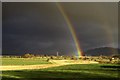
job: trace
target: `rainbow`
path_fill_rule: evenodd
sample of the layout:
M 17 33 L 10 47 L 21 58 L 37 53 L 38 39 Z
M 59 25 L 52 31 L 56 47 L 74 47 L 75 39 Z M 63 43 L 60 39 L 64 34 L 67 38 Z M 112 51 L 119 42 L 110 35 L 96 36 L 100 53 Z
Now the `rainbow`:
M 59 2 L 57 3 L 56 4 L 60 12 L 64 18 L 67 24 L 73 38 L 77 51 L 78 56 L 83 56 L 84 55 L 82 51 L 81 50 L 80 46 L 79 41 L 77 38 L 76 33 L 74 29 L 74 26 L 73 26 L 71 21 L 70 20 L 68 16 L 65 12 L 63 8 Z M 114 36 L 113 38 L 112 32 L 109 26 L 106 26 L 105 24 L 101 26 L 101 30 L 102 28 L 106 33 L 108 39 L 107 40 L 110 44 L 110 45 L 107 46 L 114 46 L 118 47 L 118 45 L 112 44 L 111 43 L 115 42 L 114 41 Z M 99 9 L 97 10 L 102 13 L 99 13 L 104 15 L 105 14 L 104 11 L 104 6 L 102 9 Z M 101 6 L 95 6 L 99 8 Z M 119 52 L 117 51 L 113 52 L 115 53 Z M 117 24 L 117 26 L 118 26 L 118 25 Z M 117 30 L 117 32 L 118 32 L 118 31 Z M 118 33 L 117 34 L 118 36 Z M 117 39 L 116 38 L 116 40 L 117 40 Z M 118 41 L 117 42 L 118 44 Z M 101 47 L 102 47 L 102 46 L 101 45 Z
M 73 38 L 77 51 L 78 57 L 84 56 L 83 55 L 83 54 L 80 47 L 79 42 L 76 35 L 74 28 L 69 18 L 66 14 L 63 8 L 60 4 L 61 3 L 56 3 L 57 6 L 60 12 L 64 18 L 67 24 Z

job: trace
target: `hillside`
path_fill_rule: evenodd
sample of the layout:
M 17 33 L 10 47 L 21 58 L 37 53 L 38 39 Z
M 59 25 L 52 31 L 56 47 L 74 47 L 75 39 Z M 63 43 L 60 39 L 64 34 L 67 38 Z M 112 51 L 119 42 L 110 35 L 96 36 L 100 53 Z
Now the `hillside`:
M 101 55 L 106 56 L 110 56 L 114 54 L 120 54 L 120 49 L 116 48 L 108 47 L 101 47 L 99 48 L 91 49 L 84 52 L 85 55 L 94 56 L 100 56 Z

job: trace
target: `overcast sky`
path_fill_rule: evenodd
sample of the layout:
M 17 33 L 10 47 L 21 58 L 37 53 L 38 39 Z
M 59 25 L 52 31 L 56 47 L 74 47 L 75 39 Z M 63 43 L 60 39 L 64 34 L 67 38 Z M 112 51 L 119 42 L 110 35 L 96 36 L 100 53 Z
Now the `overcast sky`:
M 66 22 L 63 16 L 57 6 L 55 2 L 47 3 L 40 2 L 34 3 L 24 3 L 26 2 L 20 3 L 9 3 L 3 2 L 2 7 L 2 18 L 3 38 L 2 36 L 3 42 L 3 47 L 2 45 L 3 50 L 3 54 L 20 54 L 29 53 L 50 54 L 56 54 L 57 50 L 60 54 L 74 54 L 76 51 L 75 45 L 71 35 L 70 31 Z M 118 45 L 117 40 L 118 42 L 118 4 L 117 2 L 95 3 L 84 3 L 80 2 L 72 3 L 68 2 L 66 3 L 60 3 L 60 4 L 63 8 L 71 23 L 76 32 L 77 37 L 80 43 L 81 50 L 85 51 L 86 50 L 94 48 L 103 47 L 117 47 Z

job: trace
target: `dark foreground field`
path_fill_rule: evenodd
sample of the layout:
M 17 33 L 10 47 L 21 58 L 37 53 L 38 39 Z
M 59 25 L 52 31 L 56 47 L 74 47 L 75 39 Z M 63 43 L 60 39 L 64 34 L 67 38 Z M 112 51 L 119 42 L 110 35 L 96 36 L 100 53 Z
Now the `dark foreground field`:
M 55 78 L 63 78 L 60 80 L 63 80 L 64 77 L 64 79 L 67 78 L 65 79 L 71 78 L 75 78 L 72 80 L 82 80 L 78 78 L 80 78 L 84 79 L 97 78 L 107 78 L 111 79 L 115 80 L 113 79 L 118 79 L 119 74 L 119 70 L 120 66 L 116 64 L 73 64 L 75 65 L 70 65 L 62 66 L 51 68 L 44 69 L 34 70 L 26 70 L 10 71 L 3 71 L 2 74 L 3 72 L 2 76 L 2 80 L 14 79 L 25 80 L 30 80 L 34 78 L 41 79 L 39 80 L 44 80 L 45 78 L 50 80 L 50 78 L 55 80 Z

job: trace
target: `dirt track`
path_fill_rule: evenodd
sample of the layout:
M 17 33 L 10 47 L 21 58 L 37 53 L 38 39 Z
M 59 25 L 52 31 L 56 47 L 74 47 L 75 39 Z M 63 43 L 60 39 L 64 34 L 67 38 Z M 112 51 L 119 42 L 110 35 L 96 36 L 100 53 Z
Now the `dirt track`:
M 77 61 L 70 60 L 72 61 L 68 60 L 51 60 L 50 62 L 53 64 L 48 64 L 34 65 L 21 65 L 15 66 L 17 65 L 13 66 L 0 66 L 0 70 L 4 71 L 9 70 L 18 70 L 31 69 L 40 69 L 53 67 L 66 65 L 75 64 L 85 64 L 98 63 L 96 62 L 85 61 L 81 62 Z

